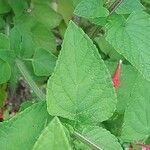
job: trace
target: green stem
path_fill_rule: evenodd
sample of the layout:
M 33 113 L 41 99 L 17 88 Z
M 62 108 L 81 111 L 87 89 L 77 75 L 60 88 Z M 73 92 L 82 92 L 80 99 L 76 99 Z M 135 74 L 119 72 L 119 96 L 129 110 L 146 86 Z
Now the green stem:
M 85 137 L 79 133 L 75 131 L 73 134 L 74 136 L 85 144 L 89 146 L 94 150 L 104 150 L 100 148 L 95 144 L 93 143 Z
M 123 1 L 124 0 L 116 0 L 108 9 L 110 13 L 109 15 L 111 15 L 120 5 Z
M 32 59 L 31 59 L 26 58 L 22 60 L 26 61 L 33 61 L 33 59 Z
M 16 59 L 16 63 L 18 68 L 25 79 L 31 88 L 35 93 L 39 99 L 43 100 L 47 99 L 46 98 L 45 94 L 41 91 L 37 85 L 33 80 L 28 71 L 26 68 L 26 67 L 22 61 L 18 59 Z
M 9 36 L 10 30 L 9 19 L 10 18 L 6 17 L 6 21 L 5 25 L 6 23 L 5 28 L 5 34 Z

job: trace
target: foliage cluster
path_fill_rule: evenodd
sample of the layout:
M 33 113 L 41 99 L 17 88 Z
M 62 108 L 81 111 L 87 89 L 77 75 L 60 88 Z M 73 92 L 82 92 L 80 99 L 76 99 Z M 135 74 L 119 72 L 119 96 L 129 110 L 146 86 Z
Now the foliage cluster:
M 121 150 L 125 148 L 132 147 L 138 149 L 136 142 L 146 144 L 150 144 L 150 14 L 150 0 L 84 0 L 0 0 L 0 106 L 3 110 L 7 96 L 7 86 L 15 88 L 18 80 L 23 77 L 32 89 L 34 94 L 33 102 L 26 102 L 22 104 L 20 110 L 14 117 L 7 119 L 0 123 L 0 150 L 69 150 L 73 149 L 78 150 Z M 123 60 L 121 74 L 121 83 L 119 87 L 113 86 L 112 77 L 120 59 Z

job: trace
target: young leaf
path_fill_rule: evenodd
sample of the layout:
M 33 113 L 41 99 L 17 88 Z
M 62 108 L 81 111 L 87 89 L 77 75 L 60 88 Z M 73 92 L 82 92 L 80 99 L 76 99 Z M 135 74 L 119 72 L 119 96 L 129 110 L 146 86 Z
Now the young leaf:
M 97 17 L 99 18 L 95 18 L 89 19 L 90 22 L 97 25 L 102 26 L 106 25 L 107 23 L 107 18 L 105 17 Z
M 45 1 L 45 0 L 43 2 L 39 2 L 31 1 L 30 6 L 30 7 L 28 6 L 27 1 L 23 0 L 9 0 L 9 3 L 13 10 L 15 14 L 15 19 L 14 17 L 15 22 L 20 22 L 27 25 L 31 25 L 34 24 L 35 19 L 38 23 L 41 23 L 47 27 L 49 28 L 53 28 L 59 25 L 59 24 L 61 20 L 62 19 L 60 15 L 53 10 L 50 6 L 49 1 Z M 23 21 L 26 20 L 27 22 Z
M 52 30 L 50 30 L 43 25 L 39 23 L 37 24 L 36 25 L 32 27 L 31 32 L 32 32 L 32 36 L 33 40 L 36 45 L 37 48 L 43 48 L 47 50 L 52 52 L 52 53 L 56 52 L 56 41 L 55 37 L 51 31 Z
M 31 36 L 32 34 L 28 31 L 24 31 L 20 28 L 18 26 L 14 27 L 12 30 L 11 28 L 10 37 L 11 50 L 13 50 L 17 56 L 19 56 L 25 58 L 29 58 L 33 55 L 34 51 L 34 44 Z
M 58 3 L 58 12 L 62 15 L 64 20 L 67 25 L 69 21 L 70 19 L 71 21 L 71 17 L 73 16 L 74 7 L 73 6 L 73 1 L 71 0 L 59 0 Z
M 0 84 L 5 83 L 10 79 L 11 72 L 10 65 L 5 61 L 1 59 L 0 60 Z
M 61 123 L 57 117 L 55 117 L 42 132 L 38 139 L 33 148 L 33 150 L 48 150 L 52 149 L 59 150 L 71 150 L 71 146 L 70 148 L 69 142 L 65 133 L 63 125 Z
M 138 141 L 140 140 L 145 141 L 150 135 L 150 110 L 149 112 L 150 104 L 150 82 L 147 82 L 149 81 L 143 79 L 143 77 L 139 76 L 136 80 L 132 91 L 129 105 L 126 110 L 125 113 L 124 120 L 124 124 L 123 128 L 122 137 L 124 140 L 134 141 Z
M 91 145 L 99 150 L 122 150 L 121 146 L 118 141 L 117 138 L 108 131 L 105 129 L 101 127 L 96 126 L 94 127 L 88 127 L 83 130 L 82 134 L 80 134 L 76 133 L 76 137 L 77 137 L 83 142 L 87 144 Z
M 21 14 L 25 12 L 26 9 L 27 11 L 28 5 L 26 0 L 8 0 L 9 5 L 10 5 L 14 12 L 16 17 L 20 16 Z
M 46 107 L 45 102 L 42 102 L 34 104 L 32 106 L 28 108 L 21 112 L 17 115 L 11 119 L 7 121 L 0 123 L 0 146 L 2 150 L 10 150 L 14 149 L 15 150 L 28 149 L 28 150 L 32 149 L 32 148 L 38 137 L 40 133 L 43 129 L 48 118 L 48 114 L 46 110 Z
M 129 17 L 127 20 L 119 19 L 114 20 L 112 24 L 109 28 L 107 32 L 106 38 L 110 44 L 114 47 L 116 51 L 124 56 L 147 80 L 150 80 L 150 66 L 149 62 L 150 50 L 150 29 L 149 31 L 150 25 L 150 16 L 144 12 L 133 12 Z
M 109 13 L 107 9 L 104 7 L 103 6 L 103 0 L 82 0 L 77 6 L 74 12 L 75 15 L 82 17 L 84 17 L 89 19 L 103 17 L 107 17 Z
M 37 21 L 41 23 L 49 28 L 53 28 L 59 25 L 59 24 L 61 20 L 62 19 L 60 15 L 53 10 L 50 6 L 51 5 L 47 3 L 49 2 L 44 1 L 46 2 L 38 3 L 36 3 L 32 2 L 33 10 L 32 8 L 31 13 L 37 20 Z
M 53 55 L 53 54 L 46 50 L 41 48 L 38 49 L 37 48 L 33 57 L 33 61 L 32 62 L 35 74 L 39 76 L 47 76 L 51 75 L 55 66 L 56 60 L 57 59 L 56 56 Z
M 0 59 L 1 59 L 9 63 L 10 67 L 12 65 L 14 65 L 15 57 L 16 57 L 13 51 L 9 50 L 0 50 Z
M 135 1 L 131 0 L 123 0 L 119 7 L 116 9 L 116 13 L 121 14 L 129 14 L 135 11 L 140 11 L 144 10 L 144 6 L 141 4 L 139 0 L 133 0 Z
M 115 109 L 116 105 L 116 96 L 109 73 L 95 46 L 85 33 L 72 22 L 70 22 L 67 30 L 65 34 L 64 40 L 61 52 L 58 59 L 54 73 L 51 77 L 48 82 L 47 93 L 47 98 L 48 110 L 51 115 L 57 116 L 61 116 L 72 120 L 76 120 L 89 123 L 90 122 L 97 123 L 106 120 L 111 116 Z

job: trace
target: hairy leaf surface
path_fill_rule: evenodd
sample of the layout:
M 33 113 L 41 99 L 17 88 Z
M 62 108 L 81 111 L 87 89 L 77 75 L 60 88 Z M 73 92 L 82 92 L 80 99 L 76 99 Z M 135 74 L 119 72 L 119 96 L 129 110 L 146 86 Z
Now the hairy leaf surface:
M 91 126 L 84 128 L 80 136 L 82 137 L 80 137 L 86 144 L 86 142 L 90 144 L 95 145 L 93 146 L 103 150 L 122 150 L 121 146 L 118 141 L 117 138 L 108 131 L 105 129 L 101 127 L 95 126 L 93 126 L 89 127 Z
M 38 137 L 40 133 L 43 129 L 48 118 L 48 114 L 46 110 L 46 107 L 45 102 L 39 102 L 41 103 L 34 104 L 30 107 L 21 112 L 17 115 L 11 119 L 7 121 L 0 123 L 0 146 L 2 150 L 13 150 L 11 149 L 18 150 L 27 150 L 25 149 L 31 150 Z
M 141 12 L 134 12 L 129 16 L 127 20 L 123 19 L 117 19 L 117 16 L 116 18 L 109 27 L 107 33 L 106 38 L 110 44 L 114 47 L 116 51 L 124 56 L 147 80 L 150 80 L 150 63 L 149 59 L 150 53 L 150 17 L 147 13 L 143 12 L 139 11 Z
M 133 141 L 137 141 L 141 140 L 142 141 L 147 139 L 150 135 L 150 96 L 150 82 L 146 81 L 148 80 L 143 79 L 143 77 L 139 76 L 136 80 L 131 94 L 130 101 L 129 105 L 125 112 L 124 121 L 124 123 L 122 137 L 125 140 Z
M 133 0 L 135 1 L 131 0 L 123 0 L 119 7 L 116 9 L 116 13 L 121 14 L 129 14 L 135 11 L 140 11 L 144 10 L 144 6 L 140 3 L 140 0 Z
M 69 26 L 66 32 L 61 52 L 58 59 L 54 73 L 48 82 L 47 93 L 47 98 L 48 110 L 51 115 L 57 116 L 61 116 L 72 120 L 76 120 L 89 123 L 90 122 L 98 122 L 103 121 L 107 119 L 111 116 L 115 109 L 116 105 L 116 95 L 114 91 L 109 73 L 107 69 L 96 48 L 86 34 L 72 22 L 70 22 Z
M 103 1 L 101 0 L 84 0 L 80 2 L 77 6 L 74 12 L 74 14 L 75 14 L 81 17 L 90 18 L 95 18 L 104 17 L 108 16 L 109 12 L 108 11 L 104 6 L 103 8 Z
M 44 49 L 40 48 L 41 49 L 36 49 L 35 54 L 34 52 L 33 60 L 32 62 L 35 74 L 39 76 L 47 76 L 51 75 L 54 69 L 57 57 L 53 55 L 53 54 L 48 51 Z
M 71 146 L 70 148 L 69 142 L 65 133 L 63 125 L 61 123 L 57 117 L 55 117 L 42 132 L 34 146 L 33 150 L 48 150 L 52 149 L 59 150 L 71 150 Z

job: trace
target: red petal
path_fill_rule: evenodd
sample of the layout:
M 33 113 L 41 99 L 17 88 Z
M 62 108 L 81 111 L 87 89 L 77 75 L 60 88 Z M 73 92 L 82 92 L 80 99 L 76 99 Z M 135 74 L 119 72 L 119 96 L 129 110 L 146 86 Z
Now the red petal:
M 142 147 L 142 148 L 146 148 L 146 149 L 150 150 L 150 145 L 140 144 L 141 143 L 136 143 L 136 145 Z
M 120 60 L 118 65 L 112 78 L 112 81 L 115 88 L 118 88 L 120 85 L 121 84 L 120 79 L 120 74 L 121 70 L 122 60 Z

